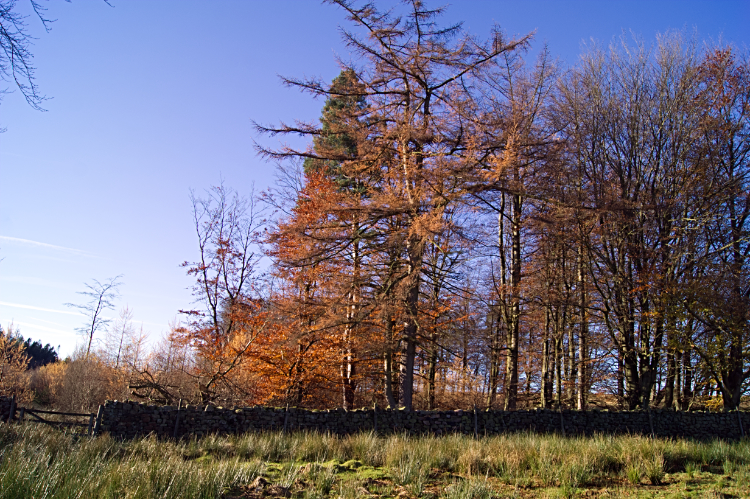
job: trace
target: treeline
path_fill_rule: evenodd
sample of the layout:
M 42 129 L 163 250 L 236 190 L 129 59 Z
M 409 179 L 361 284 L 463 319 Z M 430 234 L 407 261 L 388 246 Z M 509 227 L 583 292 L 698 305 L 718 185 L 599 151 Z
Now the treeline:
M 284 83 L 326 100 L 320 122 L 256 127 L 269 135 L 301 134 L 312 139 L 308 149 L 258 147 L 262 155 L 279 163 L 277 187 L 245 199 L 222 185 L 192 200 L 200 258 L 183 264 L 195 281 L 196 306 L 172 332 L 154 358 L 129 370 L 130 396 L 170 403 L 180 400 L 317 407 L 400 406 L 409 408 L 589 407 L 593 404 L 629 408 L 657 406 L 687 410 L 711 395 L 716 408 L 737 409 L 750 378 L 749 280 L 750 152 L 750 62 L 733 47 L 705 45 L 682 33 L 663 34 L 651 45 L 639 41 L 590 47 L 573 67 L 564 68 L 544 49 L 529 61 L 531 36 L 510 39 L 497 28 L 486 42 L 437 22 L 442 10 L 429 10 L 417 2 L 405 15 L 334 1 L 347 12 L 354 28 L 342 32 L 352 54 L 333 83 L 287 78 Z
M 42 346 L 41 342 L 23 338 L 18 329 L 11 324 L 4 330 L 0 325 L 0 395 L 14 397 L 22 404 L 36 403 L 75 412 L 95 410 L 98 404 L 109 398 L 124 398 L 128 396 L 127 383 L 133 372 L 147 356 L 144 346 L 145 334 L 135 335 L 130 312 L 126 309 L 123 316 L 108 330 L 99 347 L 88 356 L 81 347 L 70 357 L 60 361 L 56 350 L 49 344 Z M 119 343 L 122 351 L 119 364 L 110 354 L 111 350 Z M 140 348 L 141 359 L 132 354 L 134 348 Z
M 262 154 L 279 162 L 279 185 L 259 198 L 276 212 L 272 222 L 259 221 L 258 205 L 234 197 L 222 186 L 194 204 L 202 259 L 186 266 L 197 279 L 196 296 L 207 307 L 177 334 L 197 350 L 204 398 L 217 397 L 221 387 L 250 401 L 312 406 L 490 407 L 619 405 L 630 409 L 655 405 L 687 410 L 699 395 L 717 395 L 724 409 L 737 408 L 749 376 L 748 265 L 750 67 L 747 58 L 731 47 L 702 45 L 680 32 L 660 36 L 652 46 L 638 41 L 588 49 L 573 68 L 564 69 L 544 50 L 527 62 L 530 36 L 509 39 L 497 29 L 486 42 L 436 24 L 441 11 L 417 7 L 402 17 L 337 1 L 349 14 L 355 29 L 343 32 L 353 60 L 330 85 L 318 80 L 286 79 L 285 83 L 327 100 L 319 123 L 256 127 L 269 135 L 301 134 L 313 140 L 308 150 L 259 148 Z M 256 275 L 256 243 L 261 243 L 273 264 L 265 282 Z
M 5 331 L 0 324 L 0 348 L 6 359 L 15 358 L 15 354 L 11 354 L 11 352 L 18 352 L 18 356 L 25 356 L 25 369 L 33 369 L 51 363 L 58 361 L 58 355 L 56 350 L 49 343 L 44 345 L 38 340 L 32 341 L 31 338 L 24 339 L 22 335 L 11 325 Z
M 252 402 L 315 406 L 491 407 L 619 405 L 630 409 L 655 405 L 687 410 L 698 396 L 717 395 L 720 407 L 737 408 L 749 376 L 748 265 L 750 67 L 747 58 L 730 47 L 702 45 L 680 32 L 660 36 L 652 46 L 638 41 L 588 49 L 573 68 L 564 69 L 544 50 L 528 62 L 530 36 L 510 39 L 497 29 L 486 42 L 436 24 L 441 11 L 416 8 L 402 17 L 337 1 L 356 26 L 343 34 L 353 60 L 330 85 L 318 80 L 286 79 L 287 84 L 326 99 L 320 122 L 256 127 L 269 135 L 301 134 L 313 140 L 305 150 L 259 148 L 263 155 L 280 163 L 278 187 L 245 202 L 223 186 L 193 204 L 202 258 L 185 266 L 197 278 L 196 297 L 206 307 L 189 313 L 193 321 L 174 333 L 197 353 L 195 371 L 204 400 L 234 392 Z M 273 263 L 264 280 L 257 272 L 258 244 Z M 258 209 L 276 210 L 268 222 Z

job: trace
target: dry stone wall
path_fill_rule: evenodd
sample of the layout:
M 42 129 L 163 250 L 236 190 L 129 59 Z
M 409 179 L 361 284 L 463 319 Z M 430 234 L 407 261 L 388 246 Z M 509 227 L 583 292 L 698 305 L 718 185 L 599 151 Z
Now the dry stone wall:
M 363 431 L 375 431 L 380 434 L 396 433 L 425 434 L 437 434 L 460 433 L 478 436 L 527 431 L 570 435 L 615 434 L 653 434 L 658 437 L 683 437 L 701 439 L 718 438 L 732 440 L 739 439 L 750 426 L 750 412 L 717 413 L 701 412 L 680 412 L 667 410 L 641 411 L 554 411 L 541 409 L 512 411 L 415 411 L 371 409 L 347 411 L 340 409 L 318 411 L 314 410 L 259 407 L 243 408 L 224 408 L 211 406 L 190 406 L 179 408 L 172 406 L 152 406 L 131 402 L 108 401 L 101 409 L 99 432 L 107 432 L 116 437 L 127 438 L 151 434 L 172 438 L 269 430 L 280 431 L 312 430 L 337 434 L 348 434 Z
M 166 406 L 153 406 L 132 402 L 109 401 L 99 408 L 97 427 L 99 433 L 106 432 L 118 438 L 130 438 L 152 434 L 165 438 L 179 438 L 212 434 L 226 434 L 268 430 L 277 431 L 307 430 L 343 434 L 370 431 L 380 433 L 440 434 L 459 433 L 482 436 L 525 431 L 571 435 L 614 434 L 634 434 L 703 439 L 719 438 L 729 440 L 740 439 L 750 427 L 750 412 L 713 413 L 707 412 L 682 412 L 666 410 L 640 411 L 554 411 L 541 409 L 512 411 L 414 411 L 373 409 L 346 411 L 342 409 L 322 410 L 289 409 L 264 407 L 222 408 L 211 405 L 182 407 Z M 6 422 L 12 405 L 11 398 L 0 397 L 0 420 Z

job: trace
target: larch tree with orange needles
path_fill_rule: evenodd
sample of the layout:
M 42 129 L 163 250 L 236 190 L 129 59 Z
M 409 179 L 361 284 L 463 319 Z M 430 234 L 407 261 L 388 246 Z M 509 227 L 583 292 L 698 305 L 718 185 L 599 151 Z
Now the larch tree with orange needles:
M 346 357 L 347 337 L 340 334 L 347 329 L 346 314 L 338 313 L 348 305 L 350 289 L 351 269 L 341 255 L 344 251 L 340 241 L 346 242 L 351 228 L 345 226 L 332 210 L 340 205 L 346 194 L 332 176 L 320 168 L 308 168 L 305 174 L 305 185 L 298 193 L 288 216 L 280 220 L 267 236 L 268 254 L 275 262 L 276 275 L 282 283 L 273 298 L 275 314 L 285 323 L 282 327 L 274 323 L 274 340 L 278 352 L 275 359 L 265 357 L 267 366 L 279 371 L 276 375 L 284 377 L 283 386 L 287 387 L 284 397 L 291 405 L 299 405 L 312 395 L 315 387 L 330 386 L 346 386 L 347 381 L 352 382 L 352 377 L 345 378 L 342 366 L 354 360 Z M 333 373 L 340 368 L 340 379 Z M 344 405 L 348 402 L 345 392 Z
M 371 4 L 360 6 L 345 0 L 331 2 L 344 9 L 358 32 L 343 30 L 344 39 L 361 65 L 341 63 L 342 67 L 356 74 L 358 85 L 342 91 L 317 80 L 285 79 L 286 83 L 303 89 L 317 96 L 349 95 L 363 98 L 367 105 L 358 111 L 358 119 L 350 121 L 349 135 L 356 141 L 356 158 L 341 158 L 341 172 L 345 177 L 357 179 L 367 186 L 367 198 L 351 200 L 339 209 L 357 213 L 358 224 L 372 228 L 382 227 L 387 220 L 399 220 L 400 235 L 388 239 L 401 245 L 404 274 L 394 289 L 405 311 L 400 336 L 400 405 L 412 409 L 415 359 L 420 336 L 419 325 L 420 291 L 423 281 L 425 248 L 435 236 L 447 229 L 446 211 L 465 194 L 463 178 L 466 169 L 477 166 L 472 160 L 468 165 L 461 157 L 468 139 L 460 113 L 466 102 L 475 99 L 473 84 L 479 82 L 477 76 L 496 58 L 525 44 L 530 37 L 507 41 L 497 29 L 487 43 L 463 34 L 459 25 L 440 27 L 436 21 L 444 9 L 428 9 L 419 1 L 410 2 L 408 14 L 401 16 L 392 11 L 380 12 Z M 258 127 L 268 133 L 299 133 L 319 137 L 321 129 L 313 124 L 298 124 L 294 126 Z M 272 150 L 261 148 L 261 152 L 272 158 L 303 157 L 321 158 L 314 150 L 302 151 L 292 149 Z

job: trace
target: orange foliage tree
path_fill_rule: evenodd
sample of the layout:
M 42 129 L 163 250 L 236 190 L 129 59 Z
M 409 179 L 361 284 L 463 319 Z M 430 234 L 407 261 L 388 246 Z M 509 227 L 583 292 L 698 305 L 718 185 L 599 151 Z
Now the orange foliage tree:
M 220 395 L 220 389 L 251 399 L 252 391 L 247 385 L 234 382 L 245 362 L 253 353 L 253 345 L 267 330 L 268 313 L 265 301 L 260 297 L 257 276 L 258 253 L 256 249 L 257 233 L 262 224 L 252 198 L 246 199 L 224 186 L 211 188 L 204 199 L 192 195 L 194 222 L 199 245 L 199 259 L 194 262 L 184 262 L 188 275 L 195 277 L 193 292 L 198 308 L 180 311 L 188 317 L 188 325 L 174 329 L 177 338 L 192 347 L 197 358 L 192 373 L 197 382 L 203 402 L 214 400 Z
M 439 28 L 436 21 L 443 9 L 428 10 L 419 2 L 414 2 L 407 16 L 401 17 L 392 12 L 379 12 L 371 5 L 357 7 L 351 1 L 335 1 L 364 36 L 348 31 L 343 32 L 346 43 L 351 47 L 362 67 L 345 64 L 345 70 L 357 76 L 357 83 L 343 89 L 317 81 L 287 80 L 289 84 L 303 88 L 318 96 L 344 96 L 363 99 L 365 105 L 351 109 L 350 119 L 344 120 L 346 131 L 356 146 L 350 153 L 329 155 L 329 151 L 261 150 L 272 158 L 305 157 L 340 162 L 342 176 L 363 186 L 363 195 L 347 197 L 336 211 L 349 213 L 356 229 L 349 234 L 347 248 L 362 240 L 359 234 L 367 234 L 371 245 L 396 245 L 393 253 L 381 246 L 380 257 L 391 254 L 396 260 L 401 275 L 387 287 L 403 311 L 398 337 L 400 344 L 400 405 L 412 409 L 415 361 L 420 340 L 420 293 L 425 273 L 425 250 L 435 236 L 450 228 L 448 213 L 465 192 L 467 170 L 478 166 L 475 160 L 463 161 L 462 154 L 468 146 L 467 128 L 471 128 L 470 119 L 461 114 L 461 110 L 476 97 L 472 92 L 481 82 L 477 77 L 500 55 L 524 45 L 528 39 L 505 41 L 499 31 L 494 32 L 491 40 L 484 43 L 462 34 L 459 26 Z M 316 126 L 305 124 L 300 126 L 260 127 L 262 131 L 272 133 L 300 133 L 318 136 L 325 131 Z M 349 301 L 360 303 L 356 284 Z M 360 317 L 365 314 L 358 310 L 352 317 Z

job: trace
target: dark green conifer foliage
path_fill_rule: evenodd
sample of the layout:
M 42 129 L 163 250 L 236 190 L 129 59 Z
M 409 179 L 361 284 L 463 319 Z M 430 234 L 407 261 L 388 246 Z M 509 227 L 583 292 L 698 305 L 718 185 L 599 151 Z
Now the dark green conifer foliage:
M 33 369 L 39 367 L 59 361 L 58 355 L 55 349 L 49 343 L 43 346 L 41 342 L 37 340 L 32 342 L 31 338 L 25 339 L 24 346 L 25 352 L 29 357 L 29 369 Z
M 330 88 L 330 94 L 326 101 L 320 118 L 321 126 L 320 134 L 313 141 L 316 158 L 307 157 L 303 165 L 305 173 L 318 170 L 324 170 L 327 175 L 335 179 L 341 189 L 363 194 L 364 186 L 348 176 L 342 171 L 342 162 L 355 159 L 357 155 L 357 147 L 354 135 L 359 127 L 358 119 L 366 107 L 363 88 L 354 71 L 348 69 L 343 71 L 334 79 Z
M 32 342 L 31 338 L 24 339 L 24 337 L 16 332 L 11 331 L 8 333 L 10 341 L 14 344 L 21 345 L 25 354 L 29 359 L 27 369 L 32 369 L 56 362 L 59 360 L 56 350 L 49 344 L 44 345 L 38 340 Z M 0 337 L 7 334 L 0 324 Z

